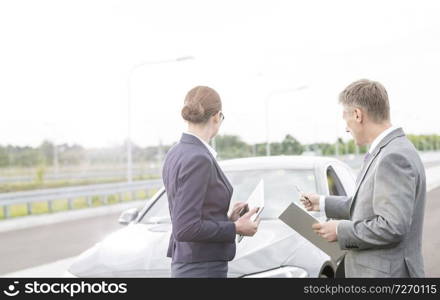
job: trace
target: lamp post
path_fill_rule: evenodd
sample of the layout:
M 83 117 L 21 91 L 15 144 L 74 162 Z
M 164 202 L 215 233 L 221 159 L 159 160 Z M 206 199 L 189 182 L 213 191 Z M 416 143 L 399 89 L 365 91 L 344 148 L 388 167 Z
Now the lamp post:
M 266 137 L 266 156 L 271 156 L 269 137 L 269 111 L 268 113 L 269 106 L 269 102 L 272 98 L 273 96 L 297 91 L 300 91 L 308 88 L 308 86 L 304 85 L 302 85 L 295 88 L 288 89 L 276 90 L 269 92 L 265 99 L 265 117 Z
M 162 60 L 154 61 L 143 62 L 135 65 L 131 68 L 128 75 L 127 84 L 128 89 L 127 108 L 127 138 L 126 142 L 127 160 L 127 181 L 132 183 L 133 175 L 132 148 L 131 133 L 131 83 L 134 72 L 139 69 L 145 66 L 150 65 L 178 62 L 195 59 L 193 56 L 183 56 L 178 58 Z
M 51 135 L 52 135 L 51 141 L 53 144 L 53 157 L 52 161 L 53 165 L 53 172 L 57 177 L 59 174 L 59 150 L 57 144 L 57 129 L 56 124 L 53 122 L 45 122 L 44 125 L 45 125 L 49 128 L 52 133 Z

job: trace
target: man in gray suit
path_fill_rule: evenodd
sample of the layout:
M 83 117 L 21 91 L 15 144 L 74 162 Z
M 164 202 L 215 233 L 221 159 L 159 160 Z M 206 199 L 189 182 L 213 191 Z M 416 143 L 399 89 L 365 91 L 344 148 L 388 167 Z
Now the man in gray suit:
M 339 100 L 343 107 L 343 118 L 346 123 L 347 132 L 350 132 L 358 145 L 371 145 L 356 181 L 357 186 L 354 195 L 348 197 L 342 196 L 321 196 L 314 194 L 303 194 L 301 200 L 307 210 L 324 211 L 328 218 L 339 219 L 313 225 L 314 231 L 329 242 L 338 242 L 342 250 L 346 250 L 345 261 L 345 277 L 424 277 L 424 269 L 421 248 L 423 223 L 426 194 L 426 184 L 424 167 L 415 148 L 405 135 L 402 129 L 391 125 L 389 104 L 387 92 L 380 83 L 367 80 L 360 80 L 351 84 L 340 93 Z

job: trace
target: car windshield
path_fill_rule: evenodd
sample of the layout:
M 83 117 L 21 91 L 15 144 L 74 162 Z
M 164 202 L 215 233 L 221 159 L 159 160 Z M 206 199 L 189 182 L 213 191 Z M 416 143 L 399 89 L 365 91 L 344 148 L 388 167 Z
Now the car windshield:
M 304 191 L 316 193 L 316 180 L 312 170 L 275 169 L 277 170 L 257 170 L 235 171 L 226 171 L 225 174 L 233 185 L 234 189 L 230 208 L 237 201 L 246 202 L 248 198 L 257 185 L 261 178 L 265 184 L 264 188 L 265 194 L 265 207 L 260 218 L 265 219 L 277 219 L 282 212 L 292 201 L 299 203 L 299 195 L 295 185 Z M 143 223 L 165 223 L 170 222 L 168 203 L 166 193 L 163 193 L 161 197 L 156 201 L 144 216 L 140 222 Z

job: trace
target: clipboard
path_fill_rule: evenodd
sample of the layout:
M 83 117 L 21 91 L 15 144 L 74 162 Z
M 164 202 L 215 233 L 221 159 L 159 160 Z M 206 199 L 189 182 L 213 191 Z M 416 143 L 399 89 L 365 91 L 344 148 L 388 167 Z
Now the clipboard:
M 320 220 L 317 219 L 297 204 L 293 202 L 289 205 L 278 218 L 314 245 L 330 256 L 333 262 L 337 263 L 345 253 L 339 246 L 336 242 L 329 242 L 324 239 L 315 233 L 312 228 L 312 225 L 316 223 L 320 223 Z

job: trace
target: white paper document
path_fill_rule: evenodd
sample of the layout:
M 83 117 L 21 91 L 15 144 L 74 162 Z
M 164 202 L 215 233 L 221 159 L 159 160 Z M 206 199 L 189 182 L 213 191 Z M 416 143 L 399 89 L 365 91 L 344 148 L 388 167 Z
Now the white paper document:
M 324 239 L 315 233 L 312 228 L 312 225 L 321 222 L 314 217 L 296 203 L 291 203 L 279 217 L 280 221 L 281 220 L 305 238 L 332 258 L 333 262 L 337 262 L 341 258 L 344 253 L 336 242 L 329 242 Z

